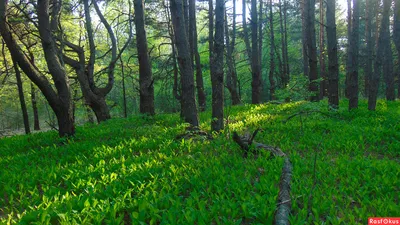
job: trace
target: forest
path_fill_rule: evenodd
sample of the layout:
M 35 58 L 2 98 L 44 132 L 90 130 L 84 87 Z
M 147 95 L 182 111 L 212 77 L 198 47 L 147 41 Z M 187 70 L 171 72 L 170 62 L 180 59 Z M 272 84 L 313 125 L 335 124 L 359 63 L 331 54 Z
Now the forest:
M 0 224 L 371 224 L 374 218 L 399 216 L 400 132 L 400 0 L 150 0 L 0 0 L 0 199 Z

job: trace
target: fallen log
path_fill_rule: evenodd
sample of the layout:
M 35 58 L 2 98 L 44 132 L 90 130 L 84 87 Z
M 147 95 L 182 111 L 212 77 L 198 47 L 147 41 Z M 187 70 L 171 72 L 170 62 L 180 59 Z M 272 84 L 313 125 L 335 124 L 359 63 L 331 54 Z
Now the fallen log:
M 279 185 L 279 191 L 277 203 L 277 209 L 275 212 L 274 224 L 277 225 L 289 225 L 289 216 L 291 209 L 291 201 L 290 192 L 291 188 L 290 184 L 292 175 L 292 166 L 290 161 L 288 157 L 285 157 L 285 159 L 283 167 Z
M 259 130 L 258 128 L 256 131 L 255 130 L 251 136 L 250 133 L 246 133 L 244 136 L 240 136 L 236 133 L 238 132 L 233 132 L 233 139 L 241 148 L 244 152 L 244 157 L 247 157 L 249 152 L 257 153 L 261 150 L 266 150 L 272 153 L 273 156 L 277 156 L 282 157 L 286 156 L 280 148 L 256 142 L 253 141 Z M 251 148 L 252 145 L 254 145 L 254 148 Z
M 257 152 L 261 150 L 266 150 L 271 152 L 273 156 L 284 157 L 284 164 L 283 166 L 279 184 L 279 192 L 277 202 L 277 210 L 275 211 L 274 222 L 275 225 L 289 225 L 289 215 L 291 211 L 291 201 L 290 192 L 291 188 L 290 184 L 292 175 L 292 167 L 291 163 L 289 159 L 286 155 L 280 148 L 267 145 L 260 143 L 254 142 L 254 139 L 257 134 L 259 130 L 258 128 L 253 134 L 247 133 L 242 136 L 238 136 L 237 132 L 233 132 L 233 139 L 241 148 L 244 152 L 244 157 L 247 157 L 249 152 Z M 254 148 L 250 147 L 254 144 Z

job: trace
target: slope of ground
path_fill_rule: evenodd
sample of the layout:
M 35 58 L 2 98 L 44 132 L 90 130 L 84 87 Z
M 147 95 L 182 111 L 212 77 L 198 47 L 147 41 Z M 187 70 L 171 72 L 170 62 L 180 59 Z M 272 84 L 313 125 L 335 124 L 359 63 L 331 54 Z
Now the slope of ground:
M 230 137 L 233 131 L 243 132 L 260 128 L 256 141 L 279 147 L 288 154 L 293 164 L 291 224 L 365 224 L 369 216 L 398 216 L 400 178 L 400 102 L 382 102 L 375 113 L 367 111 L 366 103 L 361 103 L 359 110 L 348 112 L 344 102 L 338 112 L 327 112 L 326 102 L 318 103 L 298 102 L 278 105 L 270 104 L 254 106 L 250 105 L 226 108 L 228 128 L 221 134 L 214 134 L 214 139 L 176 140 L 176 136 L 183 133 L 185 126 L 176 114 L 151 117 L 136 116 L 126 119 L 113 119 L 102 124 L 78 127 L 76 137 L 68 140 L 58 138 L 56 132 L 50 132 L 0 139 L 0 223 L 43 224 L 249 224 L 271 224 L 273 220 L 283 159 L 270 157 L 269 153 L 262 153 L 257 157 L 243 158 L 241 150 Z M 210 112 L 201 114 L 202 130 L 209 130 Z

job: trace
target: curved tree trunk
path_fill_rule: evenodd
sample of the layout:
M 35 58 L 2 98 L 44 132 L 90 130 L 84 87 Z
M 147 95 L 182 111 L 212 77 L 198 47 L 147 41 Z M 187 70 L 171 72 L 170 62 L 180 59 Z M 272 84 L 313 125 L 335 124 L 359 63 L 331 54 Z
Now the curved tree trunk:
M 71 97 L 68 77 L 59 57 L 56 46 L 51 33 L 49 11 L 49 0 L 39 0 L 36 6 L 38 21 L 38 29 L 47 66 L 55 86 L 56 92 L 53 88 L 50 82 L 27 58 L 15 40 L 7 21 L 6 13 L 7 5 L 7 1 L 0 1 L 0 32 L 12 56 L 24 72 L 40 89 L 55 113 L 57 117 L 59 128 L 59 136 L 70 136 L 75 134 L 74 122 L 72 108 L 72 101 Z M 56 20 L 57 16 L 53 15 L 52 20 Z

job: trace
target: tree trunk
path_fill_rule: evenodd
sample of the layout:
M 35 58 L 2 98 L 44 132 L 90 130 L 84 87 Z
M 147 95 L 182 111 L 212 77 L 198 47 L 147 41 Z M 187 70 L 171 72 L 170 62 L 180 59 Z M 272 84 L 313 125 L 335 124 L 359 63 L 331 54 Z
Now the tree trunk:
M 330 108 L 339 109 L 339 97 L 338 86 L 339 76 L 338 57 L 338 53 L 336 33 L 336 16 L 335 9 L 336 5 L 335 0 L 327 1 L 326 8 L 327 31 L 328 65 L 328 103 Z
M 398 56 L 398 62 L 400 62 L 400 19 L 400 2 L 399 0 L 395 0 L 394 12 L 393 37 L 393 41 L 394 41 Z M 398 98 L 400 98 L 400 63 L 398 63 L 397 73 L 398 89 Z
M 282 81 L 282 87 L 286 87 L 289 81 L 288 78 L 287 70 L 286 53 L 285 35 L 284 26 L 282 7 L 282 2 L 283 1 L 279 0 L 279 10 L 280 24 L 281 42 L 282 61 L 282 75 L 281 73 Z
M 317 62 L 316 40 L 315 23 L 315 0 L 306 0 L 306 8 L 308 13 L 307 20 L 307 42 L 309 58 L 309 68 L 310 66 L 309 75 L 309 79 L 310 83 L 309 86 L 309 90 L 312 94 L 310 101 L 319 101 L 319 97 L 318 84 L 314 81 L 318 79 Z
M 127 118 L 127 104 L 126 93 L 125 76 L 125 72 L 124 63 L 122 59 L 123 58 L 118 59 L 120 60 L 121 73 L 122 85 L 123 104 L 123 114 L 124 118 Z
M 352 32 L 350 44 L 351 52 L 350 50 L 351 61 L 352 63 L 350 68 L 351 68 L 348 81 L 349 89 L 348 88 L 349 102 L 349 109 L 358 108 L 358 96 L 359 92 L 358 77 L 359 45 L 359 0 L 353 0 L 353 13 Z
M 29 134 L 30 133 L 30 129 L 29 120 L 27 109 L 25 101 L 25 98 L 23 90 L 23 85 L 21 77 L 20 71 L 16 62 L 13 59 L 14 69 L 16 76 L 18 91 L 21 108 L 23 119 L 24 124 L 25 134 Z
M 386 19 L 385 25 L 387 26 L 385 29 L 386 34 L 385 35 L 384 47 L 383 67 L 383 71 L 385 82 L 385 86 L 386 98 L 387 100 L 391 101 L 395 100 L 395 87 L 394 83 L 393 62 L 393 57 L 391 41 L 390 34 L 390 21 L 388 16 Z M 390 0 L 389 4 L 391 5 L 392 1 Z
M 270 0 L 269 3 L 269 14 L 270 34 L 270 69 L 269 73 L 270 93 L 270 100 L 275 100 L 275 82 L 274 78 L 275 66 L 274 56 L 275 52 L 274 28 L 273 19 L 272 4 L 272 0 Z
M 219 131 L 224 129 L 223 114 L 224 107 L 223 86 L 224 68 L 223 70 L 224 62 L 224 12 L 225 0 L 216 0 L 215 17 L 216 15 L 215 22 L 214 53 L 214 61 L 212 66 L 216 68 L 213 69 L 214 74 L 211 74 L 212 92 L 212 116 L 211 129 L 214 131 Z
M 308 3 L 306 3 L 310 0 L 302 0 L 301 2 L 300 0 L 301 7 L 302 27 L 302 52 L 303 66 L 303 70 L 304 76 L 308 77 L 309 75 L 309 60 L 308 47 L 308 43 L 307 39 L 308 37 L 307 33 L 308 19 L 308 11 L 307 7 Z
M 33 83 L 31 81 L 31 101 L 33 113 L 34 121 L 34 129 L 35 131 L 40 130 L 39 114 L 38 113 L 37 104 L 36 91 Z
M 146 32 L 144 26 L 145 21 L 144 16 L 144 0 L 135 0 L 134 3 L 135 20 L 136 34 L 136 43 L 138 55 L 139 67 L 139 75 L 140 97 L 140 113 L 144 114 L 155 115 L 154 100 L 154 85 L 153 87 L 154 80 L 152 76 L 152 71 L 149 54 L 148 53 L 148 47 L 147 43 Z
M 257 4 L 257 0 L 252 0 L 251 3 L 251 17 L 252 39 L 252 48 L 251 52 L 252 56 L 251 58 L 252 76 L 252 102 L 253 104 L 257 104 L 261 103 L 261 98 L 262 86 L 260 66 L 258 48 L 259 48 L 258 43 L 258 23 Z
M 290 80 L 290 69 L 288 55 L 288 45 L 287 36 L 288 38 L 287 31 L 287 0 L 283 0 L 284 4 L 284 30 L 285 48 L 285 57 L 286 67 L 287 77 L 288 83 Z
M 240 104 L 240 98 L 237 87 L 237 77 L 234 60 L 233 55 L 233 53 L 235 42 L 236 25 L 235 27 L 236 18 L 235 20 L 236 14 L 235 12 L 236 6 L 235 0 L 233 3 L 233 21 L 232 42 L 230 42 L 228 24 L 227 14 L 225 8 L 225 36 L 227 57 L 226 61 L 228 68 L 226 75 L 226 84 L 231 96 L 231 103 L 232 105 L 236 105 Z
M 348 98 L 349 98 L 349 83 L 351 67 L 353 63 L 352 64 L 352 59 L 351 54 L 352 56 L 351 50 L 352 52 L 351 44 L 352 36 L 351 38 L 352 32 L 352 10 L 351 1 L 353 0 L 347 0 L 347 13 L 348 11 L 347 18 L 348 25 L 347 28 L 347 51 L 346 68 L 345 87 L 345 97 Z
M 246 0 L 242 0 L 242 21 L 243 31 L 244 37 L 243 37 L 245 44 L 248 59 L 250 62 L 250 60 L 252 57 L 250 42 L 249 37 L 247 25 L 247 18 L 246 11 L 247 9 Z
M 326 77 L 325 58 L 325 45 L 324 28 L 325 24 L 324 11 L 324 0 L 320 0 L 320 26 L 319 41 L 320 53 L 319 57 L 320 65 L 320 75 L 323 80 L 320 83 L 320 99 L 324 99 L 322 98 L 327 95 L 326 89 L 327 87 L 326 83 L 327 79 Z
M 258 29 L 259 36 L 258 39 L 258 46 L 259 60 L 258 58 L 260 65 L 260 74 L 262 80 L 262 66 L 261 61 L 262 63 L 263 49 L 263 13 L 263 1 L 259 1 L 259 10 Z
M 170 0 L 170 7 L 175 34 L 175 39 L 177 51 L 177 58 L 181 74 L 181 84 L 182 114 L 185 121 L 193 126 L 197 127 L 199 124 L 196 105 L 193 70 L 190 56 L 188 39 L 187 38 L 187 33 L 185 29 L 185 24 L 183 8 L 183 4 L 182 0 Z
M 373 49 L 374 43 L 372 39 L 372 35 L 371 30 L 372 25 L 371 23 L 373 15 L 372 12 L 372 6 L 371 1 L 373 0 L 366 0 L 366 11 L 365 9 L 366 14 L 365 18 L 366 46 L 367 61 L 365 67 L 365 94 L 368 98 L 369 93 L 369 89 L 370 81 L 372 76 L 373 56 Z
M 199 109 L 201 112 L 206 110 L 206 96 L 204 90 L 203 76 L 202 72 L 200 55 L 198 49 L 197 29 L 196 22 L 197 24 L 196 15 L 196 1 L 194 0 L 189 0 L 189 14 L 190 22 L 189 20 L 190 34 L 192 41 L 191 40 L 192 57 L 195 61 L 196 71 L 196 86 L 198 99 Z
M 388 41 L 390 37 L 386 37 L 389 33 L 389 32 L 385 30 L 389 27 L 389 13 L 391 4 L 391 0 L 384 0 L 383 3 L 383 10 L 381 23 L 378 40 L 376 57 L 374 69 L 375 70 L 371 79 L 370 86 L 368 101 L 368 109 L 371 110 L 375 110 L 376 108 L 376 104 L 378 92 L 379 87 L 380 75 L 382 71 L 382 63 L 384 51 L 385 43 L 383 42 Z

